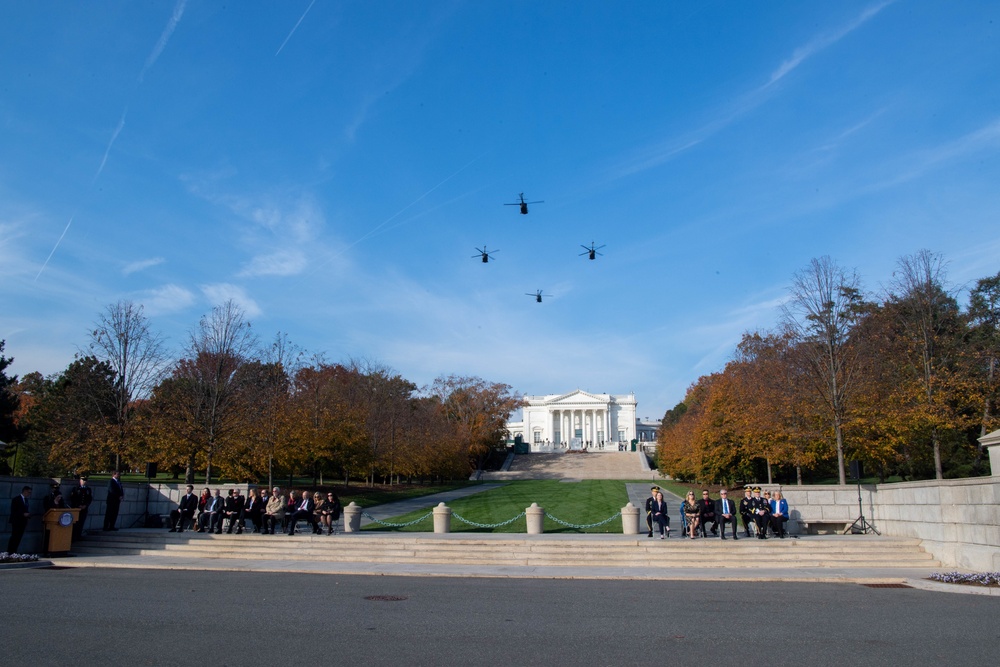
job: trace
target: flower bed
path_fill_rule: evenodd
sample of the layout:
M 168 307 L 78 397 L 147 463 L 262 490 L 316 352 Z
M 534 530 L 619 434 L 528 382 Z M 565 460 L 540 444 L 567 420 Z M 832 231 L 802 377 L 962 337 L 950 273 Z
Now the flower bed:
M 34 554 L 24 554 L 0 552 L 0 563 L 11 563 L 32 562 L 38 560 L 38 556 Z
M 935 581 L 946 583 L 992 587 L 1000 587 L 1000 572 L 992 572 L 965 574 L 957 572 L 951 572 L 947 573 L 934 573 L 930 575 L 929 579 Z

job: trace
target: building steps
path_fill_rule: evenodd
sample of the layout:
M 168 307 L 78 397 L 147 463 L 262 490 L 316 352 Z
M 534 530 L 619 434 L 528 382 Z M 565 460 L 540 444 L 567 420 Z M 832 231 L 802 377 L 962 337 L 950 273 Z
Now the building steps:
M 582 567 L 775 568 L 891 568 L 936 567 L 941 565 L 920 547 L 919 539 L 867 536 L 817 536 L 799 539 L 722 541 L 717 538 L 696 539 L 674 538 L 663 540 L 621 535 L 495 535 L 359 533 L 333 535 L 231 535 L 173 534 L 162 531 L 136 530 L 95 536 L 73 546 L 76 554 L 90 557 L 130 555 L 216 559 L 248 559 L 314 562 L 338 562 L 469 565 L 486 566 Z

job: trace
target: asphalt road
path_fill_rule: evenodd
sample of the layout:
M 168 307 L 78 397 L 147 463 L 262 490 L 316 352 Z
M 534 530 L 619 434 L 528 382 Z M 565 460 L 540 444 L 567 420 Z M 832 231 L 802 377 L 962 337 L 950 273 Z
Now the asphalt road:
M 915 589 L 870 588 L 856 584 L 665 582 L 521 579 L 486 579 L 93 569 L 0 571 L 0 664 L 32 666 L 110 664 L 149 665 L 454 665 L 696 665 L 739 662 L 774 665 L 890 665 L 993 664 L 1000 653 L 1000 598 L 927 592 Z

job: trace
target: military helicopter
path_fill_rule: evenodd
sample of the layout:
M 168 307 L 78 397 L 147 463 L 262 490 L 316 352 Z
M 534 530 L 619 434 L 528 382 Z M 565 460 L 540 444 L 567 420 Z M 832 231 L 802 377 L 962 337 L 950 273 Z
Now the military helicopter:
M 594 241 L 590 246 L 580 245 L 586 251 L 579 256 L 588 255 L 589 260 L 595 260 L 597 255 L 603 256 L 603 253 L 597 251 L 605 247 L 605 245 L 600 246 L 596 247 Z
M 482 263 L 488 263 L 489 260 L 493 258 L 491 254 L 497 252 L 500 250 L 488 251 L 487 247 L 484 243 L 484 247 L 482 249 L 476 248 L 478 254 L 472 256 L 473 258 L 477 257 L 481 257 Z
M 542 290 L 538 290 L 534 293 L 525 293 L 525 295 L 534 297 L 537 303 L 542 303 L 543 296 L 552 296 L 550 295 L 544 295 Z
M 528 205 L 531 204 L 544 203 L 544 200 L 528 202 L 525 200 L 523 192 L 519 194 L 519 202 L 511 203 L 505 203 L 504 205 L 520 206 L 520 214 L 528 215 Z

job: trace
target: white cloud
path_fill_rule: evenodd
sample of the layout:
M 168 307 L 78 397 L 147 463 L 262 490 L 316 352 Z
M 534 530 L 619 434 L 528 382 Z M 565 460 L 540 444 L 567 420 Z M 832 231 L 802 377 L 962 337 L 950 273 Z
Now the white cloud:
M 164 263 L 165 259 L 161 257 L 135 261 L 128 264 L 123 267 L 122 272 L 123 275 L 127 276 L 154 266 Z
M 238 277 L 271 276 L 287 276 L 300 274 L 307 265 L 306 256 L 299 250 L 281 250 L 274 253 L 256 256 L 239 272 Z
M 148 315 L 160 315 L 180 311 L 192 305 L 195 300 L 194 294 L 185 288 L 173 284 L 169 284 L 162 287 L 146 291 L 138 296 L 137 300 L 143 305 Z
M 251 319 L 262 315 L 262 310 L 258 305 L 246 292 L 242 287 L 227 283 L 201 285 L 202 292 L 213 306 L 220 305 L 230 300 L 242 308 L 247 317 Z

